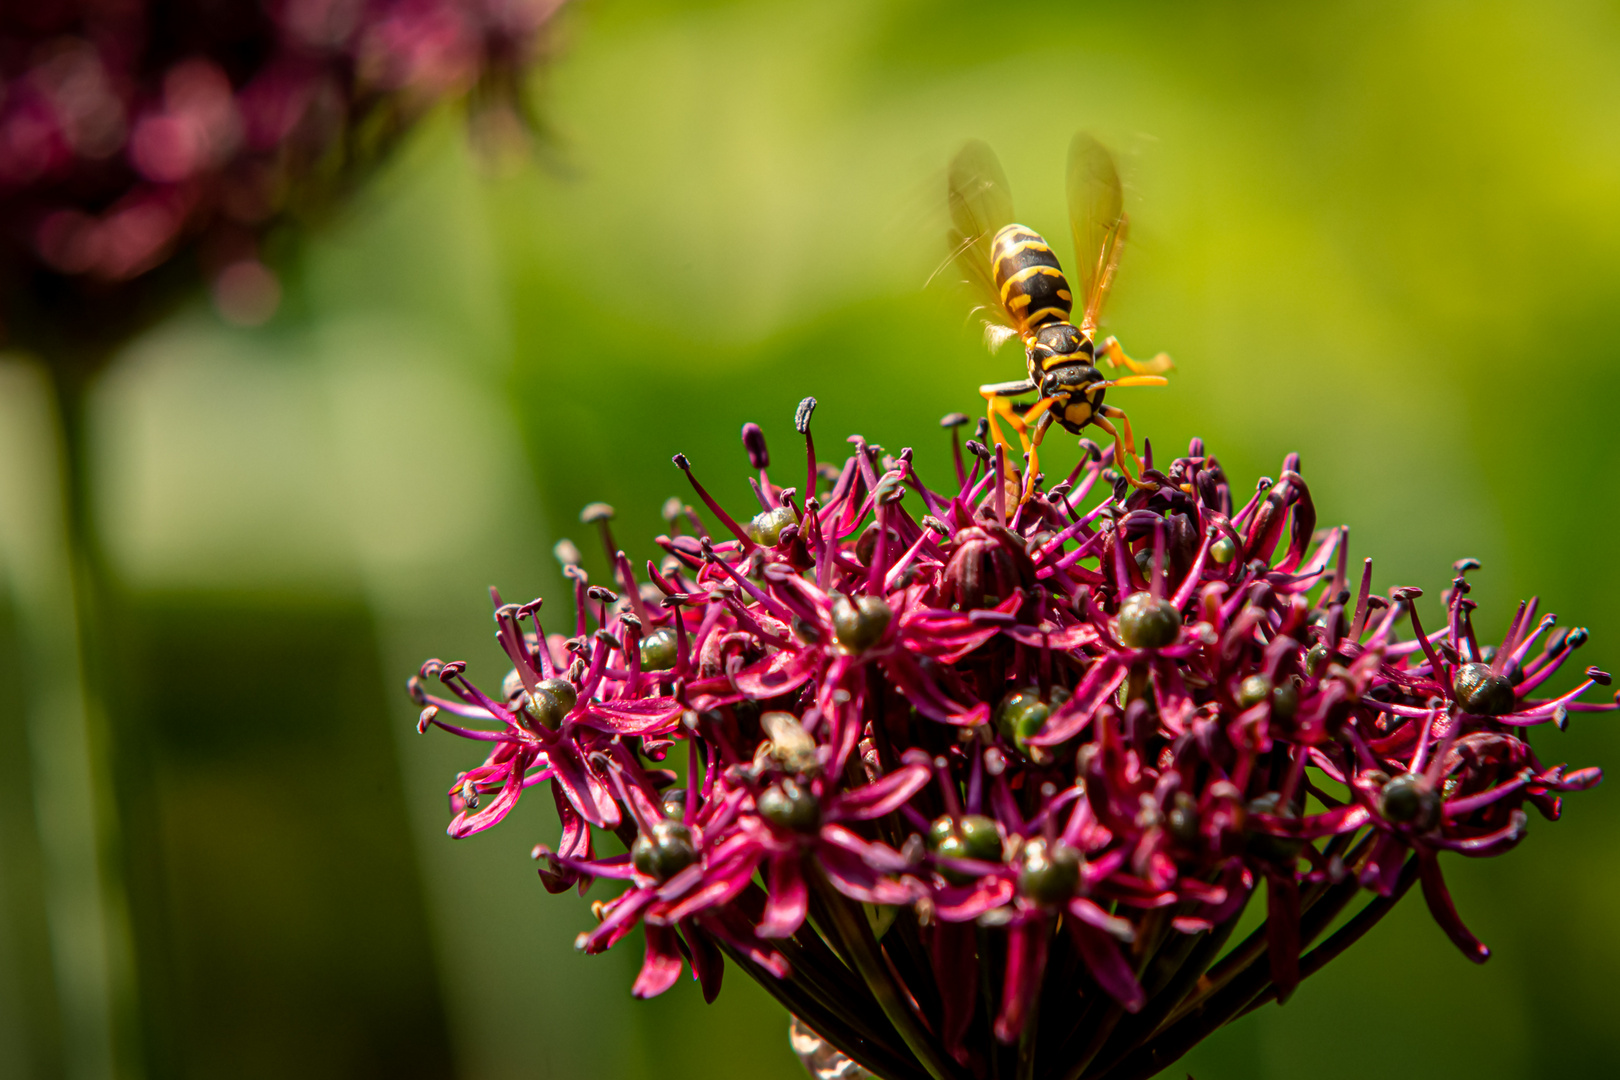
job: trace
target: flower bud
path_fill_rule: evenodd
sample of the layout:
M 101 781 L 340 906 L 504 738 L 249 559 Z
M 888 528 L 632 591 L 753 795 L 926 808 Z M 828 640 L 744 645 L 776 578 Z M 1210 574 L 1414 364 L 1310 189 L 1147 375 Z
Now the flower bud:
M 819 802 L 811 790 L 791 779 L 786 779 L 768 788 L 758 797 L 757 806 L 760 816 L 772 824 L 801 833 L 813 833 L 819 828 L 821 817 Z
M 678 640 L 675 631 L 669 627 L 661 627 L 652 631 L 642 638 L 639 643 L 641 666 L 644 671 L 659 671 L 668 670 L 674 667 L 678 658 Z
M 1028 898 L 1040 904 L 1058 904 L 1072 897 L 1079 886 L 1081 861 L 1079 851 L 1059 841 L 1049 841 L 1040 836 L 1027 842 L 1022 849 L 1018 888 Z
M 769 455 L 763 431 L 758 424 L 750 421 L 742 426 L 741 435 L 751 466 L 757 469 L 766 469 L 769 465 Z
M 788 525 L 796 524 L 798 519 L 791 506 L 784 505 L 756 514 L 745 527 L 745 531 L 755 542 L 767 547 L 777 545 L 782 532 Z
M 1441 807 L 1440 796 L 1423 776 L 1411 773 L 1405 773 L 1392 778 L 1383 785 L 1378 797 L 1379 813 L 1391 823 L 1410 825 L 1419 831 L 1427 831 L 1439 824 Z
M 1481 663 L 1470 663 L 1461 666 L 1455 675 L 1452 688 L 1457 704 L 1467 713 L 1483 716 L 1496 716 L 1512 712 L 1515 705 L 1515 695 L 1511 684 L 1503 677 L 1492 672 L 1489 665 Z
M 834 603 L 832 615 L 835 635 L 840 645 L 852 653 L 862 652 L 880 640 L 892 617 L 891 608 L 881 596 L 839 597 Z
M 936 855 L 951 859 L 970 859 L 989 862 L 999 862 L 1001 857 L 1001 838 L 994 821 L 981 815 L 967 815 L 958 819 L 943 815 L 931 824 L 929 835 L 929 848 Z M 975 876 L 960 869 L 941 866 L 938 872 L 953 884 L 963 885 L 975 881 Z
M 1009 693 L 1001 700 L 994 713 L 995 725 L 1000 734 L 1027 756 L 1034 758 L 1044 752 L 1029 746 L 1027 740 L 1041 732 L 1055 707 L 1068 699 L 1070 692 L 1064 687 L 1052 687 L 1046 700 L 1042 698 L 1038 687 L 1026 687 Z
M 649 834 L 638 835 L 632 846 L 632 862 L 637 871 L 660 882 L 666 881 L 692 864 L 697 858 L 690 831 L 680 822 L 665 819 L 654 823 Z
M 1212 543 L 1210 549 L 1210 558 L 1218 565 L 1228 565 L 1235 559 L 1237 552 L 1236 545 L 1229 537 L 1221 536 Z
M 1299 699 L 1298 688 L 1293 681 L 1288 680 L 1272 689 L 1272 714 L 1274 718 L 1282 720 L 1291 720 L 1297 711 Z
M 1130 648 L 1154 648 L 1169 645 L 1176 640 L 1181 624 L 1180 612 L 1168 600 L 1154 596 L 1148 592 L 1138 592 L 1128 597 L 1121 603 L 1117 621 L 1120 640 Z
M 577 694 L 573 685 L 568 680 L 552 678 L 540 681 L 534 693 L 525 695 L 519 720 L 526 717 L 550 730 L 556 730 L 577 702 Z
M 1237 704 L 1245 710 L 1260 703 L 1272 694 L 1273 686 L 1271 679 L 1262 674 L 1256 674 L 1243 680 L 1236 696 Z

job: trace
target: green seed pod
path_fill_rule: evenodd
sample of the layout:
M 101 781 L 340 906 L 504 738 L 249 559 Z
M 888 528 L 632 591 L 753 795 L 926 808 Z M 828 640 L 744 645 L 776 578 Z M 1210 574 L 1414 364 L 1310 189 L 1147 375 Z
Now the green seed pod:
M 937 845 L 932 845 L 932 849 L 936 855 L 951 859 L 962 859 L 971 858 L 967 851 L 965 842 L 959 834 L 952 832 L 941 839 Z M 941 876 L 952 884 L 961 885 L 969 884 L 976 879 L 974 875 L 961 869 L 940 864 L 937 869 Z
M 1165 599 L 1157 598 L 1146 592 L 1138 592 L 1128 597 L 1121 603 L 1117 621 L 1120 640 L 1130 648 L 1154 648 L 1169 645 L 1176 640 L 1181 624 L 1181 617 L 1175 606 Z
M 1010 692 L 1002 700 L 995 711 L 995 720 L 997 728 L 1003 736 L 1021 747 L 1026 739 L 1039 733 L 1051 713 L 1051 707 L 1042 699 L 1038 688 L 1031 687 Z
M 1454 679 L 1453 690 L 1457 703 L 1464 711 L 1474 715 L 1495 716 L 1512 712 L 1515 706 L 1515 695 L 1511 684 L 1502 676 L 1493 674 L 1489 665 L 1480 662 L 1461 665 Z
M 678 821 L 682 820 L 685 814 L 687 789 L 680 787 L 673 787 L 663 792 L 660 798 L 661 811 L 667 819 Z
M 1275 719 L 1288 720 L 1293 718 L 1297 711 L 1299 699 L 1298 688 L 1290 679 L 1275 687 L 1272 692 L 1272 714 Z
M 1228 537 L 1222 535 L 1212 543 L 1210 549 L 1210 557 L 1216 564 L 1224 566 L 1230 564 L 1236 556 L 1237 550 L 1235 543 Z
M 801 833 L 813 833 L 819 828 L 821 817 L 819 802 L 811 790 L 791 779 L 786 779 L 768 789 L 758 797 L 757 806 L 760 816 L 772 824 Z
M 577 696 L 572 685 L 565 680 L 553 679 L 541 681 L 534 693 L 524 695 L 522 708 L 519 718 L 521 722 L 527 719 L 524 725 L 532 730 L 536 724 L 555 731 L 572 708 Z
M 937 851 L 940 844 L 956 834 L 956 822 L 950 815 L 946 814 L 935 819 L 930 825 L 927 841 L 930 850 Z
M 678 658 L 678 641 L 674 630 L 669 627 L 662 627 L 652 631 L 642 638 L 640 642 L 641 667 L 645 671 L 657 671 L 668 670 L 674 667 Z
M 541 681 L 538 685 L 539 689 L 552 697 L 556 702 L 564 715 L 571 711 L 577 703 L 577 692 L 574 686 L 570 681 L 560 678 L 549 678 Z
M 1238 705 L 1245 710 L 1252 707 L 1263 701 L 1272 694 L 1273 688 L 1272 681 L 1264 675 L 1257 674 L 1244 679 L 1239 688 L 1236 698 Z
M 863 595 L 855 598 L 839 597 L 833 605 L 833 620 L 835 635 L 840 645 L 852 653 L 864 652 L 880 640 L 892 617 L 892 610 L 882 597 Z
M 792 508 L 786 504 L 753 516 L 744 531 L 757 543 L 766 546 L 773 546 L 777 544 L 784 529 L 789 525 L 797 523 L 798 519 Z
M 999 862 L 1002 856 L 1002 840 L 996 823 L 987 816 L 970 814 L 964 816 L 958 824 L 957 830 L 963 841 L 967 853 L 966 857 L 988 862 Z
M 637 871 L 660 882 L 666 881 L 692 864 L 697 858 L 690 831 L 681 823 L 669 819 L 653 823 L 650 834 L 638 835 L 632 846 L 632 861 Z
M 1058 904 L 1071 898 L 1079 886 L 1081 862 L 1080 852 L 1058 840 L 1050 842 L 1043 838 L 1038 837 L 1027 842 L 1022 851 L 1019 878 L 1019 890 L 1028 898 L 1042 904 Z
M 1406 773 L 1392 778 L 1383 785 L 1378 800 L 1380 814 L 1387 820 L 1399 824 L 1408 824 L 1420 831 L 1428 831 L 1440 823 L 1441 800 L 1439 795 L 1421 775 Z

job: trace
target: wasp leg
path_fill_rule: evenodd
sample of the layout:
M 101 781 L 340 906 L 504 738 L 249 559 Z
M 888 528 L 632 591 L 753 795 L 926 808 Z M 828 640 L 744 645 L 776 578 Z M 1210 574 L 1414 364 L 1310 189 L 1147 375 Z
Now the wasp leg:
M 1148 486 L 1133 475 L 1131 466 L 1127 461 L 1134 463 L 1136 472 L 1141 473 L 1141 463 L 1137 456 L 1132 429 L 1128 417 L 1124 411 L 1114 406 L 1104 405 L 1093 419 L 1094 423 L 1115 439 L 1115 463 L 1131 485 L 1140 489 Z M 1109 422 L 1110 418 L 1119 420 L 1123 429 L 1123 434 Z
M 1028 453 L 1024 489 L 1019 502 L 1020 506 L 1028 501 L 1033 492 L 1036 479 L 1039 474 L 1038 447 L 1055 420 L 1055 415 L 1050 411 L 1057 398 L 1044 398 L 1024 414 L 1024 421 L 1027 425 L 1033 418 L 1038 417 Z
M 1137 375 L 1152 374 L 1159 374 L 1174 368 L 1169 354 L 1161 352 L 1153 359 L 1145 362 L 1135 360 L 1126 354 L 1116 337 L 1110 336 L 1101 345 L 1097 351 L 1097 355 L 1102 357 L 1115 367 L 1125 367 Z
M 1019 436 L 1024 452 L 1030 448 L 1024 433 L 1026 425 L 1013 409 L 1009 399 L 1035 390 L 1034 384 L 1027 379 L 1014 382 L 982 385 L 978 390 L 987 402 L 987 418 L 993 444 L 1003 446 L 1011 453 L 1012 447 L 1003 434 L 997 421 L 998 415 L 1012 425 Z

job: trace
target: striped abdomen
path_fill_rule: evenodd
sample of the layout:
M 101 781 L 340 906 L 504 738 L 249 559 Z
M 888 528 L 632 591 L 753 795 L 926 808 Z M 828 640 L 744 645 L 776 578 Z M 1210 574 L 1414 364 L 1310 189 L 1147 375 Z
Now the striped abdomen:
M 1068 321 L 1072 305 L 1072 294 L 1055 255 L 1042 236 L 1023 226 L 1012 224 L 1002 228 L 993 238 L 990 255 L 994 280 L 1004 308 L 1016 329 L 1023 333 L 1030 333 L 1048 324 Z

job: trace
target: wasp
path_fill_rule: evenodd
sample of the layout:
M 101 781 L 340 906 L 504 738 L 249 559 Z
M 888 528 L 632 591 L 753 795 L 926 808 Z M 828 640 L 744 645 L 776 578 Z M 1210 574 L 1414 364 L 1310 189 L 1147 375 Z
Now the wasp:
M 1140 485 L 1127 460 L 1140 472 L 1131 425 L 1124 411 L 1103 401 L 1108 388 L 1167 384 L 1161 373 L 1173 367 L 1164 353 L 1145 363 L 1131 359 L 1112 335 L 1097 346 L 1094 335 L 1122 253 L 1128 225 L 1114 155 L 1089 135 L 1077 132 L 1070 144 L 1067 169 L 1067 194 L 1073 242 L 1082 287 L 1079 324 L 1072 321 L 1073 295 L 1055 253 L 1041 234 L 1015 222 L 1009 186 L 995 154 L 983 141 L 971 141 L 952 159 L 948 176 L 948 201 L 953 226 L 948 235 L 954 261 L 980 293 L 990 350 L 1016 335 L 1026 348 L 1026 379 L 980 386 L 994 442 L 1012 451 L 997 421 L 1004 420 L 1016 431 L 1027 459 L 1022 500 L 1028 500 L 1038 471 L 1038 447 L 1054 422 L 1075 435 L 1092 424 L 1115 439 L 1115 461 L 1132 484 Z M 1107 380 L 1095 365 L 1100 360 L 1132 374 Z M 1040 397 L 1020 415 L 1011 399 L 1034 392 Z

